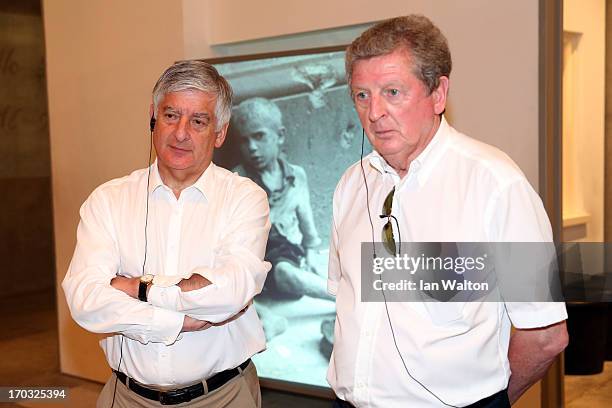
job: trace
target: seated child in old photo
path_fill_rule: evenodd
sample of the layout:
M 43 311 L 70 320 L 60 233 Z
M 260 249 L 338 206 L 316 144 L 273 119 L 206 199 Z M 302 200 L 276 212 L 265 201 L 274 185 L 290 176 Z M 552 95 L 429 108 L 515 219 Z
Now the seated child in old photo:
M 327 292 L 326 278 L 317 270 L 315 257 L 321 242 L 314 222 L 310 200 L 310 194 L 305 170 L 283 158 L 281 152 L 285 137 L 286 130 L 283 124 L 282 113 L 276 104 L 268 99 L 258 97 L 245 100 L 236 107 L 232 115 L 230 128 L 237 138 L 242 160 L 234 171 L 253 180 L 267 192 L 270 208 L 271 228 L 265 258 L 272 263 L 272 269 L 268 275 L 261 297 L 273 300 L 290 299 L 298 299 L 303 296 L 334 300 Z M 256 301 L 256 306 L 262 320 L 267 339 L 269 339 L 283 332 L 287 326 L 287 319 L 272 312 L 269 308 Z

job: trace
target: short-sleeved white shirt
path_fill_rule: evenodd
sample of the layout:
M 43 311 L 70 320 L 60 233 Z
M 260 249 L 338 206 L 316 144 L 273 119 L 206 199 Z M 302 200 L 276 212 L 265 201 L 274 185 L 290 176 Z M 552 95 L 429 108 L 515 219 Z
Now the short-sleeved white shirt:
M 552 242 L 551 227 L 540 199 L 516 164 L 500 150 L 459 133 L 443 119 L 435 136 L 423 152 L 411 163 L 408 173 L 402 180 L 376 151 L 364 158 L 363 165 L 368 187 L 370 208 L 376 241 L 380 241 L 380 232 L 387 220 L 379 218 L 385 198 L 394 186 L 393 214 L 398 220 L 403 242 Z M 332 235 L 330 252 L 328 290 L 336 295 L 337 315 L 334 346 L 327 378 L 337 396 L 359 407 L 435 407 L 444 405 L 408 375 L 395 347 L 384 303 L 361 302 L 361 242 L 371 242 L 372 232 L 366 206 L 366 189 L 360 162 L 349 168 L 341 178 L 334 195 Z M 511 374 L 507 355 L 511 325 L 520 328 L 543 327 L 567 319 L 565 305 L 561 303 L 389 303 L 388 308 L 397 343 L 410 374 L 446 403 L 458 406 L 467 405 L 506 388 Z

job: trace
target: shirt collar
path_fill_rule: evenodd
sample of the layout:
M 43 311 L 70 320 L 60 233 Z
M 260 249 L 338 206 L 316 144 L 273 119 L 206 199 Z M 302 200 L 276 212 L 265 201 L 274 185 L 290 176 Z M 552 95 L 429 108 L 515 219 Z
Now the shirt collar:
M 434 136 L 425 148 L 410 164 L 409 175 L 415 175 L 420 185 L 423 185 L 443 153 L 446 149 L 450 127 L 443 115 L 439 126 Z M 374 150 L 369 157 L 369 161 L 372 167 L 383 174 L 390 173 L 399 180 L 399 176 L 397 173 L 378 152 Z
M 199 178 L 191 186 L 184 188 L 186 190 L 192 187 L 201 192 L 201 193 L 207 200 L 213 192 L 212 186 L 213 180 L 213 168 L 216 166 L 211 162 Z M 148 190 L 150 194 L 160 187 L 167 189 L 168 191 L 172 191 L 171 187 L 166 186 L 160 176 L 158 166 L 158 161 L 157 158 L 151 166 L 151 176 Z
M 255 182 L 264 189 L 264 190 L 269 196 L 273 193 L 286 190 L 287 188 L 295 186 L 295 181 L 296 177 L 295 172 L 291 165 L 283 158 L 279 157 L 278 160 L 279 166 L 282 173 L 283 181 L 283 185 L 279 190 L 275 191 L 271 191 L 267 188 L 263 182 L 259 173 L 246 166 L 240 165 L 244 173 L 242 173 Z

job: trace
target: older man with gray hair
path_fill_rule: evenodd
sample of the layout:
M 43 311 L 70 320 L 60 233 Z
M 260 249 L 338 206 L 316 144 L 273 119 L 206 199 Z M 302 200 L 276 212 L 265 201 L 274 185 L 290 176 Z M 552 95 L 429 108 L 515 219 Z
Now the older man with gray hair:
M 509 157 L 495 148 L 467 137 L 451 127 L 444 118 L 451 68 L 451 57 L 445 37 L 426 17 L 412 15 L 388 20 L 375 25 L 353 41 L 346 52 L 346 72 L 352 98 L 361 123 L 374 151 L 346 171 L 335 190 L 330 253 L 328 291 L 336 296 L 337 313 L 334 347 L 327 378 L 336 394 L 338 407 L 509 407 L 525 390 L 542 377 L 553 360 L 567 344 L 566 311 L 563 303 L 517 302 L 386 302 L 362 302 L 361 258 L 362 243 L 372 243 L 379 236 L 392 256 L 397 253 L 396 237 L 409 242 L 552 242 L 552 231 L 541 201 L 522 173 Z
M 264 333 L 252 303 L 253 297 L 261 292 L 270 264 L 263 260 L 270 224 L 266 193 L 253 182 L 212 164 L 213 151 L 224 143 L 231 113 L 232 91 L 225 79 L 209 64 L 197 60 L 175 63 L 163 73 L 154 87 L 150 126 L 157 159 L 151 166 L 103 184 L 94 191 L 81 207 L 76 249 L 67 274 L 62 284 L 71 313 L 76 322 L 89 331 L 109 334 L 100 343 L 113 372 L 99 398 L 97 407 L 155 407 L 179 404 L 196 407 L 261 407 L 258 377 L 250 357 L 266 348 Z

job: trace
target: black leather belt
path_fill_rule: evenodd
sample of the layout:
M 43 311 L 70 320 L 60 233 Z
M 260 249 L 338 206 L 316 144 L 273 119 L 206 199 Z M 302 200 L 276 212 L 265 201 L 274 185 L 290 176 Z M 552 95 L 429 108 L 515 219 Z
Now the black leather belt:
M 511 407 L 506 389 L 496 393 L 492 395 L 467 406 L 466 408 L 509 408 Z
M 191 386 L 172 390 L 162 391 L 147 387 L 138 383 L 120 371 L 113 370 L 119 381 L 126 385 L 130 390 L 143 397 L 154 401 L 158 401 L 163 405 L 173 405 L 187 402 L 211 392 L 221 387 L 241 373 L 252 362 L 249 359 L 237 367 L 220 372 L 205 380 L 207 387 L 206 393 L 203 382 Z
M 492 395 L 467 406 L 464 408 L 510 408 L 510 405 L 507 392 L 507 389 L 498 392 Z M 342 408 L 355 408 L 352 404 L 337 397 L 333 407 Z

